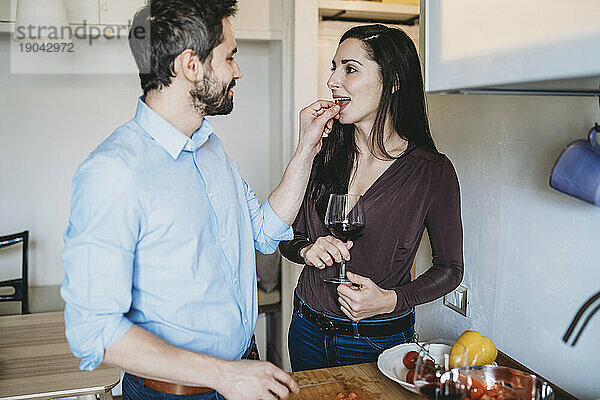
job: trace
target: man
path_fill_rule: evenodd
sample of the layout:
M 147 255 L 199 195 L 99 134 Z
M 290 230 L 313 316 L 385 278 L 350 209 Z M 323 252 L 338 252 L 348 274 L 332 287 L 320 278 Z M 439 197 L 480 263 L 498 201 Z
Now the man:
M 289 375 L 267 362 L 244 360 L 251 353 L 257 312 L 257 295 L 254 251 L 273 252 L 280 240 L 293 238 L 290 226 L 300 207 L 314 157 L 320 149 L 322 131 L 328 132 L 340 108 L 331 102 L 319 101 L 301 111 L 299 143 L 279 185 L 262 205 L 238 172 L 236 164 L 228 158 L 206 115 L 228 114 L 233 108 L 233 86 L 242 73 L 234 58 L 236 45 L 229 17 L 235 12 L 236 0 L 153 0 L 134 17 L 130 45 L 139 69 L 144 96 L 139 101 L 135 118 L 120 127 L 82 163 L 74 178 L 70 220 L 65 235 L 64 266 L 66 274 L 61 293 L 66 302 L 65 317 L 66 335 L 74 355 L 82 359 L 80 368 L 91 370 L 103 362 L 127 371 L 123 383 L 124 399 L 163 399 L 183 393 L 190 399 L 283 399 L 299 388 Z M 139 27 L 150 27 L 150 36 L 143 36 Z

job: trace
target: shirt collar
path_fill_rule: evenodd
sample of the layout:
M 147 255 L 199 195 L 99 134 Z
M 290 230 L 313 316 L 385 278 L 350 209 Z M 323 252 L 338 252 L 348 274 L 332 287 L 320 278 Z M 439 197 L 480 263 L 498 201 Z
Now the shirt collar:
M 146 105 L 144 96 L 140 96 L 134 120 L 135 119 L 144 130 L 171 155 L 172 159 L 177 159 L 181 151 L 195 151 L 205 143 L 214 130 L 213 124 L 204 119 L 200 128 L 193 133 L 191 139 L 186 135 L 172 125 L 152 109 Z

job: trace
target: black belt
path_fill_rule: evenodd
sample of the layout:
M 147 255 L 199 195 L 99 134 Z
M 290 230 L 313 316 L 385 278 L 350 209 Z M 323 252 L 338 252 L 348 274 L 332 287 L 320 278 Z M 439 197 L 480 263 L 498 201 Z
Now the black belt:
M 294 299 L 294 308 L 299 311 L 303 318 L 317 325 L 323 334 L 328 335 L 345 335 L 356 336 L 354 324 L 351 320 L 346 321 L 330 318 L 320 313 L 315 312 L 311 308 L 301 301 L 299 297 L 295 294 Z M 415 321 L 414 316 L 414 312 L 411 312 L 404 316 L 380 322 L 376 320 L 364 320 L 360 321 L 356 324 L 358 335 L 367 337 L 388 336 L 405 331 L 414 326 Z

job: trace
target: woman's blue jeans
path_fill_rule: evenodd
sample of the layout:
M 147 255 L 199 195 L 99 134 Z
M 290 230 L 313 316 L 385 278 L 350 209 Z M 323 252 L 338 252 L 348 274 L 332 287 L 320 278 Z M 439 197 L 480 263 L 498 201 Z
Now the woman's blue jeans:
M 302 316 L 300 310 L 295 308 L 293 314 L 288 336 L 288 345 L 292 370 L 297 371 L 370 362 L 374 362 L 383 351 L 399 344 L 411 341 L 414 335 L 414 326 L 403 332 L 395 333 L 389 336 L 370 337 L 343 335 L 329 335 L 323 334 L 319 327 Z M 327 314 L 321 314 L 333 319 L 344 320 Z M 363 320 L 359 323 L 364 324 L 369 322 Z M 308 307 L 305 302 L 302 307 Z

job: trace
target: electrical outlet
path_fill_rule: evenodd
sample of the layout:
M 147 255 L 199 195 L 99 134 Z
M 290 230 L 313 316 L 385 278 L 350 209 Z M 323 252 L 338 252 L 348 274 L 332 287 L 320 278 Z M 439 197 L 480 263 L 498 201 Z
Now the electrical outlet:
M 466 317 L 467 315 L 467 289 L 461 285 L 451 292 L 445 295 L 443 301 L 444 305 Z

